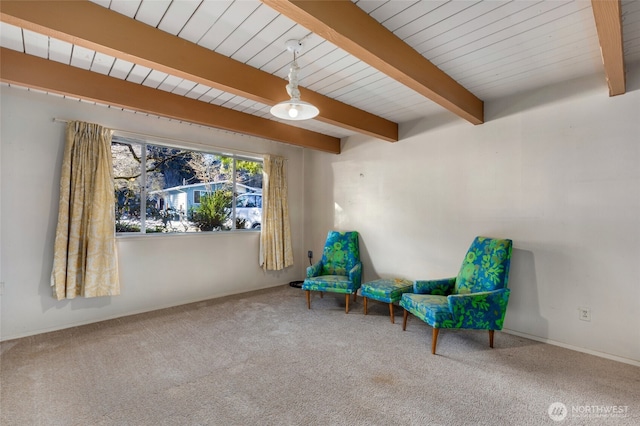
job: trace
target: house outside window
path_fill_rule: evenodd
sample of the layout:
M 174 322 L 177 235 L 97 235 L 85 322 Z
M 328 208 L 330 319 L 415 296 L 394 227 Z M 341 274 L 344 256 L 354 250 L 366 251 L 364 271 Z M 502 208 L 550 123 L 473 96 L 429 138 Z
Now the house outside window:
M 237 208 L 237 203 L 247 204 L 246 196 L 250 196 L 255 205 L 262 194 L 262 161 L 258 159 L 165 146 L 114 134 L 112 141 L 116 221 L 117 234 L 132 233 L 182 233 L 237 230 L 242 229 L 260 229 L 261 207 Z

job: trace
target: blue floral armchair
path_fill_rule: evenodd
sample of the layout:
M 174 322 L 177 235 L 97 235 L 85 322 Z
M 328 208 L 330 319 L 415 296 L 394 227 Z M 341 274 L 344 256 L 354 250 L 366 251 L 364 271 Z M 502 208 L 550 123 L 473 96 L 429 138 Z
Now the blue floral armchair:
M 508 239 L 495 239 L 483 237 L 476 237 L 469 249 L 457 277 L 444 279 L 420 281 L 414 281 L 414 293 L 404 293 L 399 305 L 405 309 L 402 330 L 406 330 L 408 314 L 411 313 L 433 327 L 432 354 L 435 354 L 439 328 L 485 329 L 489 331 L 490 348 L 493 348 L 494 331 L 502 329 L 510 292 L 507 287 L 512 249 L 512 241 Z
M 356 302 L 356 293 L 361 284 L 362 268 L 359 253 L 358 232 L 345 232 L 329 231 L 321 260 L 308 268 L 302 288 L 306 293 L 308 308 L 311 309 L 311 291 L 319 291 L 322 298 L 323 292 L 345 293 L 346 306 L 344 311 L 348 314 L 350 294 Z

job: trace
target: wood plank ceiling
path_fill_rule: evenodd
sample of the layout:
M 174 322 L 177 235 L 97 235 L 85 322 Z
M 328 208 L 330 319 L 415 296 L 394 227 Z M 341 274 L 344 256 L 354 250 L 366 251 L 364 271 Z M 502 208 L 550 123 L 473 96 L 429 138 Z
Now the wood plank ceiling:
M 341 138 L 361 132 L 389 142 L 398 140 L 398 124 L 443 112 L 443 108 L 476 125 L 484 121 L 482 106 L 484 102 L 591 74 L 599 74 L 609 82 L 611 95 L 624 93 L 624 65 L 640 60 L 640 1 L 593 0 L 554 0 L 488 1 L 466 0 L 320 2 L 288 0 L 98 0 L 74 2 L 16 2 L 0 1 L 0 79 L 6 84 L 28 87 L 113 107 L 244 133 L 292 144 L 338 153 Z M 295 122 L 276 119 L 269 114 L 270 106 L 287 98 L 285 83 L 292 56 L 285 48 L 286 39 L 302 40 L 304 48 L 298 59 L 303 100 L 316 104 L 322 112 L 317 119 Z

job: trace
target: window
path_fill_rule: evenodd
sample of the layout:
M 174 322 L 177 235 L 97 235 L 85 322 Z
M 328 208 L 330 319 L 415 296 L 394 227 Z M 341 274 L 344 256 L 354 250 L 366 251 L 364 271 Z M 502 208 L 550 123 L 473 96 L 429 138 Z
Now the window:
M 261 229 L 262 161 L 237 156 L 197 151 L 153 144 L 115 134 L 112 139 L 116 221 L 116 233 L 152 233 L 218 231 L 226 231 L 234 229 Z
M 194 190 L 193 195 L 193 203 L 196 204 L 200 204 L 201 193 L 202 192 L 198 190 Z

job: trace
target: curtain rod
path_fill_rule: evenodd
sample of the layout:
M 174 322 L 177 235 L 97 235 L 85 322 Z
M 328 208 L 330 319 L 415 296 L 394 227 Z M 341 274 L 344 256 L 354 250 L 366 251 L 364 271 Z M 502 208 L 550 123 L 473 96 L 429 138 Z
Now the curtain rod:
M 210 145 L 198 142 L 192 142 L 150 134 L 119 129 L 109 128 L 111 130 L 118 133 L 122 133 L 130 135 L 140 136 L 148 138 L 152 138 L 162 140 L 184 144 L 189 144 L 205 148 L 223 151 L 224 150 L 229 151 L 235 154 L 245 155 L 253 157 L 261 157 L 265 154 L 261 154 L 253 152 L 221 147 Z M 67 123 L 79 120 L 71 120 L 54 117 L 52 122 Z

